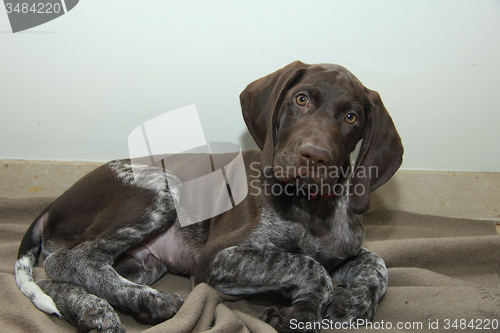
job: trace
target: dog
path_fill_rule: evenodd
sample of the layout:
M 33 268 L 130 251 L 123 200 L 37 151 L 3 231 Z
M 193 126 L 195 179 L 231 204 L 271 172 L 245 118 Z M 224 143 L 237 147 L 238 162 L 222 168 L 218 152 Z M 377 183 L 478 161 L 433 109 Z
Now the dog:
M 168 272 L 195 276 L 195 283 L 207 283 L 227 295 L 252 295 L 264 293 L 279 293 L 289 300 L 289 306 L 268 308 L 259 317 L 280 332 L 319 332 L 318 326 L 300 326 L 296 323 L 317 323 L 326 318 L 338 322 L 362 319 L 371 320 L 387 287 L 388 275 L 383 258 L 361 246 L 364 236 L 361 215 L 369 209 L 370 193 L 390 179 L 402 163 L 403 147 L 398 133 L 377 92 L 367 88 L 348 70 L 338 65 L 328 64 L 311 65 L 296 61 L 248 85 L 240 96 L 243 117 L 251 135 L 260 149 L 242 152 L 248 183 L 248 194 L 242 202 L 224 213 L 200 222 L 181 227 L 174 204 L 176 192 L 165 186 L 163 170 L 151 172 L 148 179 L 151 186 L 145 188 L 137 185 L 131 160 L 116 160 L 103 165 L 82 178 L 39 214 L 27 231 L 21 243 L 15 267 L 16 281 L 21 291 L 42 311 L 62 317 L 82 331 L 125 332 L 113 306 L 131 313 L 140 323 L 155 324 L 173 317 L 184 302 L 179 295 L 156 290 L 148 286 Z M 44 269 L 50 279 L 34 282 L 32 270 L 42 252 L 44 258 Z

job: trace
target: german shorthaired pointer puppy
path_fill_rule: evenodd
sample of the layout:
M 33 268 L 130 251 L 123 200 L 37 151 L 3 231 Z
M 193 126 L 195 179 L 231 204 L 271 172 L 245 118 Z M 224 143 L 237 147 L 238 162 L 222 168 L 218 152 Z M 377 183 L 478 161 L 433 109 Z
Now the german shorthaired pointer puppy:
M 338 322 L 360 319 L 371 320 L 387 285 L 387 271 L 384 261 L 376 254 L 362 247 L 364 233 L 360 215 L 369 209 L 370 193 L 391 178 L 402 162 L 403 149 L 400 138 L 377 92 L 368 89 L 344 67 L 329 64 L 310 65 L 297 61 L 248 85 L 240 96 L 244 119 L 252 136 L 262 151 L 243 151 L 249 193 L 242 202 L 225 213 L 199 223 L 181 227 L 174 204 L 176 192 L 165 186 L 163 169 L 150 166 L 149 188 L 137 186 L 130 160 L 118 160 L 107 163 L 81 179 L 45 209 L 28 229 L 21 243 L 15 269 L 17 283 L 22 292 L 42 311 L 60 316 L 78 327 L 79 331 L 120 332 L 126 331 L 112 307 L 117 307 L 133 314 L 139 322 L 153 324 L 161 322 L 173 317 L 184 302 L 179 295 L 155 290 L 148 286 L 167 273 L 194 275 L 196 283 L 206 282 L 221 292 L 231 295 L 248 295 L 264 293 L 278 293 L 289 299 L 289 306 L 279 309 L 272 307 L 264 311 L 260 318 L 275 327 L 278 332 L 318 332 L 320 328 L 303 325 L 328 319 Z M 32 270 L 41 252 L 45 256 L 44 270 L 51 279 L 34 282 Z

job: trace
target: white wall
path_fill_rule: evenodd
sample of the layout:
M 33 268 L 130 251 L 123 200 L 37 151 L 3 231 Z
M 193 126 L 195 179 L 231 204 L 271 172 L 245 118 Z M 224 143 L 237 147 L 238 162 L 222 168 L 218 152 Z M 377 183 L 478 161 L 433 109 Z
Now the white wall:
M 238 95 L 248 83 L 277 69 L 296 59 L 309 63 L 330 62 L 347 66 L 367 87 L 379 91 L 406 145 L 403 169 L 475 171 L 500 171 L 500 63 L 500 1 L 494 1 L 290 1 L 164 1 L 82 0 L 72 11 L 53 21 L 20 33 L 12 34 L 6 12 L 0 7 L 0 158 L 13 159 L 70 160 L 102 161 L 128 156 L 127 135 L 141 123 L 165 112 L 196 103 L 208 141 L 231 141 L 247 147 L 252 146 L 240 114 Z

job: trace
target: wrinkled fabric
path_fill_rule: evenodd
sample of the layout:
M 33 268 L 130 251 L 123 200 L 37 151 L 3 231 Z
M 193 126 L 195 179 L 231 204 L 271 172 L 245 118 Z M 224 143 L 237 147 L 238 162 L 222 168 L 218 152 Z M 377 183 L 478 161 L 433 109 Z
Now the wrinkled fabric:
M 431 332 L 458 332 L 477 331 L 469 325 L 481 325 L 484 331 L 494 332 L 499 330 L 484 330 L 487 321 L 500 320 L 500 235 L 495 231 L 495 222 L 421 215 L 398 211 L 380 210 L 365 214 L 364 223 L 366 234 L 364 246 L 380 255 L 386 262 L 389 272 L 389 286 L 374 319 L 373 328 L 350 325 L 339 326 L 327 321 L 321 322 L 322 332 L 366 331 L 387 332 L 406 332 L 410 331 Z M 260 333 L 275 332 L 272 328 L 258 319 L 258 314 L 275 301 L 272 297 L 255 297 L 244 299 L 223 295 L 204 283 L 193 288 L 189 277 L 166 275 L 152 286 L 158 289 L 178 293 L 186 300 L 176 317 L 154 326 L 138 324 L 129 314 L 117 311 L 128 332 L 163 333 L 205 332 L 226 333 Z M 46 198 L 30 199 L 0 199 L 0 332 L 76 332 L 76 328 L 59 318 L 42 313 L 20 292 L 15 283 L 14 266 L 20 241 L 32 221 L 51 200 Z M 40 265 L 34 269 L 35 279 L 47 278 Z M 461 330 L 464 321 L 468 326 Z

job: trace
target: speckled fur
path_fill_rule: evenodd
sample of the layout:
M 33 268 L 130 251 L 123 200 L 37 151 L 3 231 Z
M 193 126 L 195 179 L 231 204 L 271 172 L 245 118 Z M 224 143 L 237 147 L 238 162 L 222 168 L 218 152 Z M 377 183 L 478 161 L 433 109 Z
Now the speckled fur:
M 328 232 L 315 237 L 303 224 L 281 218 L 271 205 L 262 204 L 259 226 L 253 230 L 241 244 L 220 251 L 210 266 L 210 276 L 207 282 L 225 293 L 235 295 L 248 295 L 269 292 L 278 292 L 292 300 L 290 307 L 279 309 L 273 307 L 268 309 L 261 315 L 262 319 L 272 324 L 280 332 L 292 332 L 290 322 L 291 318 L 300 322 L 319 322 L 323 317 L 340 322 L 358 319 L 372 320 L 377 306 L 387 287 L 387 272 L 384 261 L 374 253 L 361 247 L 363 236 L 361 217 L 349 211 L 347 203 L 348 196 L 335 199 L 333 214 L 324 224 L 330 226 Z
M 365 319 L 371 322 L 380 301 L 387 289 L 388 281 L 388 272 L 384 261 L 376 254 L 370 251 L 365 248 L 361 248 L 357 255 L 345 261 L 333 271 L 332 278 L 340 283 L 334 291 L 334 297 L 335 301 L 330 304 L 324 313 L 331 319 L 340 322 L 349 322 L 350 320 Z

